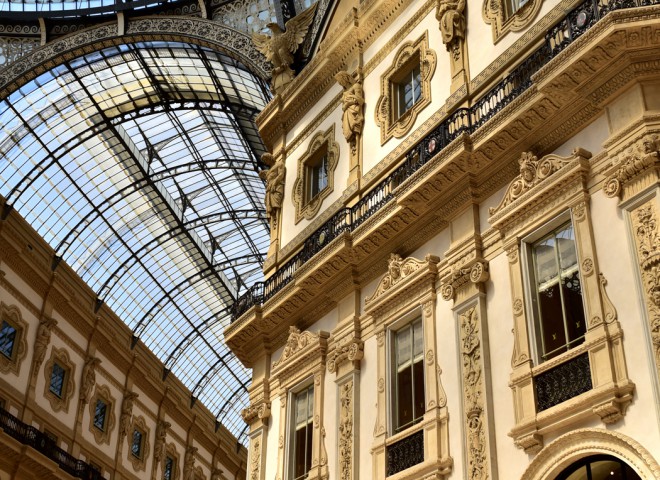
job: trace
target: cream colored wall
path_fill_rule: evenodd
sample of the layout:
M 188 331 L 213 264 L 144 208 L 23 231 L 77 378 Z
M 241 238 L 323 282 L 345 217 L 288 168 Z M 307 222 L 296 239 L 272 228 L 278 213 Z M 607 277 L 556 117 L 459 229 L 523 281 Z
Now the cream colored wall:
M 486 24 L 482 15 L 483 0 L 470 0 L 467 5 L 466 11 L 467 31 L 467 44 L 471 79 L 473 79 L 517 41 L 555 6 L 559 3 L 559 0 L 544 0 L 537 15 L 527 27 L 520 31 L 516 32 L 509 31 L 495 43 L 493 41 L 492 28 L 490 24 Z
M 365 76 L 364 85 L 366 107 L 365 112 L 364 143 L 364 157 L 363 174 L 368 174 L 384 157 L 398 146 L 415 130 L 444 105 L 450 93 L 449 88 L 451 83 L 449 54 L 442 42 L 438 23 L 435 17 L 434 8 L 430 11 L 410 33 L 404 36 L 394 49 L 382 59 L 369 74 Z M 401 138 L 391 138 L 385 144 L 381 145 L 381 130 L 375 121 L 375 109 L 381 93 L 381 76 L 391 66 L 398 51 L 405 42 L 409 41 L 414 42 L 422 36 L 424 32 L 428 32 L 429 48 L 435 52 L 437 60 L 436 68 L 431 81 L 431 103 L 420 112 L 411 130 Z M 371 60 L 401 28 L 412 14 L 420 8 L 423 2 L 413 2 L 393 23 L 365 52 L 365 65 Z

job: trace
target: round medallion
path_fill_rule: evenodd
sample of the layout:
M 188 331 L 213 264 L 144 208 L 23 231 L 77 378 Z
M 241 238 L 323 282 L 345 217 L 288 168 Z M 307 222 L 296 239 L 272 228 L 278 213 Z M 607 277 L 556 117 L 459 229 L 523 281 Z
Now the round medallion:
M 584 27 L 586 24 L 588 20 L 588 14 L 584 11 L 580 11 L 576 18 L 576 25 L 580 28 Z

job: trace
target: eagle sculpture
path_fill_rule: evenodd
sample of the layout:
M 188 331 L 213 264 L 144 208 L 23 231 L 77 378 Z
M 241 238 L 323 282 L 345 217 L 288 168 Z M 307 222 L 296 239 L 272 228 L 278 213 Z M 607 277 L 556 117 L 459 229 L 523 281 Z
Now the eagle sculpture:
M 299 45 L 303 42 L 314 16 L 316 3 L 295 17 L 286 22 L 283 32 L 277 23 L 270 23 L 266 26 L 271 30 L 272 36 L 260 33 L 253 33 L 252 38 L 253 42 L 257 48 L 273 66 L 272 77 L 272 88 L 275 93 L 279 93 L 295 77 L 291 65 L 294 60 L 294 55 Z

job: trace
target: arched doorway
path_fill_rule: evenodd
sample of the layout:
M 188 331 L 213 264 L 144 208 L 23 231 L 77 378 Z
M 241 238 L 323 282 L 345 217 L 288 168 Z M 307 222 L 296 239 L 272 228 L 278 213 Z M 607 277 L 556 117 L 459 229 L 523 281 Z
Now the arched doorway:
M 630 466 L 620 459 L 609 455 L 593 455 L 582 459 L 572 464 L 557 476 L 556 480 L 641 480 L 641 478 Z

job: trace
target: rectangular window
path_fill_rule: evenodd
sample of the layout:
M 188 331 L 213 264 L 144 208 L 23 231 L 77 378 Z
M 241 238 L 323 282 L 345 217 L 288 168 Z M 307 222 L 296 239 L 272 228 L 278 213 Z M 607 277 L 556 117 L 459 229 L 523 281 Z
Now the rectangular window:
M 413 425 L 421 420 L 425 412 L 425 402 L 424 398 L 425 392 L 423 363 L 424 351 L 422 320 L 421 318 L 393 333 L 394 388 L 392 401 L 394 418 L 393 420 L 394 432 L 397 433 Z
M 398 79 L 395 84 L 395 95 L 396 101 L 395 116 L 397 120 L 415 105 L 421 98 L 421 72 L 419 62 L 416 62 L 404 71 L 404 72 Z
M 105 431 L 106 417 L 107 406 L 106 402 L 101 399 L 97 399 L 93 424 L 96 428 L 102 431 Z
M 173 480 L 174 476 L 173 477 L 175 460 L 171 457 L 170 456 L 166 456 L 163 473 L 163 479 L 166 480 Z
M 131 452 L 133 456 L 139 459 L 143 458 L 142 457 L 143 443 L 143 434 L 139 429 L 134 429 L 132 437 Z
M 529 0 L 505 0 L 504 5 L 505 3 L 505 18 L 507 19 L 514 15 L 517 11 L 521 9 Z
M 328 158 L 327 153 L 323 152 L 323 154 L 317 156 L 307 163 L 307 191 L 306 200 L 309 202 L 326 188 L 328 184 Z
M 540 362 L 546 361 L 584 342 L 586 328 L 577 255 L 572 222 L 563 225 L 530 246 L 532 265 L 532 301 L 535 308 L 535 326 Z
M 311 466 L 312 452 L 313 417 L 314 405 L 314 386 L 312 385 L 294 395 L 292 404 L 293 414 L 291 457 L 291 476 L 292 480 L 305 479 Z
M 8 321 L 3 320 L 0 330 L 0 352 L 5 356 L 10 359 L 12 358 L 17 332 L 15 328 L 7 322 Z
M 58 363 L 54 361 L 51 373 L 49 390 L 55 395 L 59 398 L 63 398 L 64 384 L 66 374 L 66 370 Z

